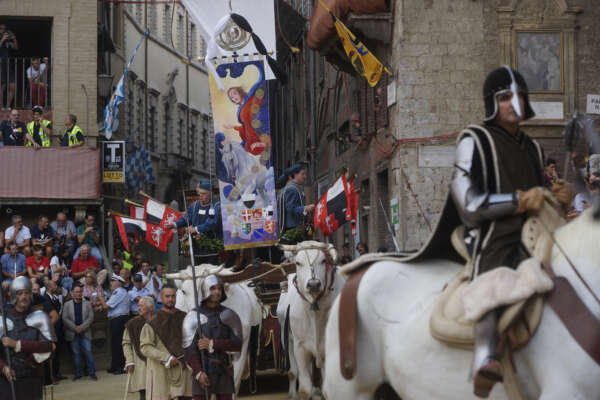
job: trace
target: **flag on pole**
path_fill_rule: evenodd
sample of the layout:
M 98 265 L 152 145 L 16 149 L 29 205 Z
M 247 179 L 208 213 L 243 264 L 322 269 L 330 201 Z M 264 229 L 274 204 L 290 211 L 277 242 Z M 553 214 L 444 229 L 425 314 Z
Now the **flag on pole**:
M 144 219 L 144 207 L 140 207 L 132 205 L 130 205 L 130 216 L 133 218 L 140 219 Z
M 155 181 L 150 152 L 139 146 L 132 154 L 127 157 L 126 164 L 126 182 L 129 188 L 134 189 L 138 189 L 148 182 Z
M 366 47 L 333 13 L 321 0 L 318 2 L 328 11 L 332 18 L 337 32 L 345 51 L 351 62 L 355 70 L 366 79 L 371 87 L 376 86 L 380 79 L 383 70 L 390 76 L 392 72 L 380 62 Z
M 173 231 L 170 229 L 166 229 L 160 226 L 148 223 L 146 221 L 114 214 L 114 217 L 121 240 L 126 250 L 129 251 L 127 234 L 136 234 L 140 237 L 145 237 L 146 241 L 153 246 L 164 252 L 167 250 L 167 245 L 173 240 Z
M 104 109 L 102 125 L 101 124 L 100 132 L 104 132 L 105 137 L 110 140 L 113 134 L 119 127 L 118 105 L 124 100 L 124 80 L 130 66 L 141 45 L 149 32 L 145 30 L 135 50 L 131 56 L 115 89 L 108 104 Z
M 315 229 L 320 229 L 325 236 L 329 236 L 339 229 L 338 228 L 347 222 L 352 222 L 353 228 L 353 235 L 356 235 L 356 219 L 358 200 L 358 195 L 354 193 L 354 183 L 352 179 L 349 183 L 346 177 L 346 173 L 343 173 L 321 198 L 316 206 L 314 217 L 314 223 Z
M 182 217 L 184 213 L 175 210 L 168 206 L 149 197 L 146 197 L 143 212 L 143 219 L 149 223 L 165 227 L 170 224 L 174 223 Z

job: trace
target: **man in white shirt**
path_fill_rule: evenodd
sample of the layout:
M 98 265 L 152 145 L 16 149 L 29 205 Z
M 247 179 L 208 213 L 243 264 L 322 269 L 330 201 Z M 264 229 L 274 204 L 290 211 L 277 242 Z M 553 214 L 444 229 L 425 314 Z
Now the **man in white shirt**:
M 37 106 L 45 107 L 45 103 L 47 86 L 47 72 L 48 58 L 44 57 L 40 63 L 40 57 L 32 58 L 31 65 L 26 72 L 30 87 L 31 95 L 32 105 Z
M 148 290 L 149 294 L 158 299 L 162 285 L 160 285 L 159 280 L 151 271 L 149 262 L 147 260 L 143 260 L 141 264 L 140 271 L 135 275 L 141 275 L 143 279 L 143 286 Z
M 14 215 L 12 218 L 12 226 L 8 227 L 5 231 L 5 252 L 8 252 L 9 245 L 14 242 L 17 244 L 18 250 L 27 257 L 31 256 L 31 235 L 30 231 L 28 227 L 23 225 L 22 217 L 19 215 Z
M 63 212 L 59 212 L 57 215 L 56 220 L 50 223 L 50 227 L 54 230 L 57 238 L 54 243 L 54 253 L 57 254 L 59 247 L 64 246 L 69 250 L 69 255 L 72 256 L 75 250 L 75 242 L 77 235 L 77 230 L 74 223 L 70 220 L 68 220 L 66 214 Z

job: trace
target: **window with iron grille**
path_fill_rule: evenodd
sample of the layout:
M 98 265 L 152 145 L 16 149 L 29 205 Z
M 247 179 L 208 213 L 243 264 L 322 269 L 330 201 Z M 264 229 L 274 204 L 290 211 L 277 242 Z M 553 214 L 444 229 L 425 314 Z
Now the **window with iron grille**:
M 185 51 L 185 34 L 184 27 L 185 29 L 184 16 L 180 14 L 177 17 L 177 50 L 182 53 L 186 52 Z
M 190 128 L 189 130 L 191 137 L 190 141 L 191 145 L 191 153 L 190 157 L 193 161 L 193 165 L 198 168 L 201 168 L 201 161 L 202 159 L 200 151 L 201 149 L 201 128 L 200 113 L 196 111 L 192 111 L 190 115 Z
M 134 138 L 135 130 L 135 74 L 129 73 L 126 80 L 125 85 L 125 93 L 126 97 L 125 104 L 125 111 L 126 117 L 125 132 L 123 132 L 123 136 L 126 137 Z
M 180 105 L 177 109 L 177 131 L 175 147 L 178 155 L 185 157 L 186 155 L 185 151 L 186 147 L 187 132 L 186 131 L 186 108 L 184 105 Z
M 189 48 L 190 50 L 189 55 L 193 61 L 194 60 L 198 57 L 198 33 L 195 24 L 191 23 L 190 25 L 189 36 Z
M 155 2 L 148 2 L 147 6 L 148 8 L 148 28 L 155 36 L 158 32 L 157 7 L 157 5 L 153 3 Z
M 145 85 L 143 81 L 138 81 L 136 87 L 137 92 L 135 102 L 136 100 L 136 114 L 135 119 L 136 141 L 139 144 L 145 144 L 145 119 L 144 121 L 145 113 L 144 109 L 145 93 Z
M 137 23 L 138 21 L 138 24 L 142 24 L 143 22 L 143 9 L 144 5 L 140 3 L 139 3 L 135 5 L 135 18 Z
M 169 45 L 171 44 L 171 37 L 172 33 L 171 28 L 172 28 L 171 23 L 171 6 L 167 4 L 164 5 L 163 14 L 163 19 L 162 23 L 163 27 L 163 39 L 166 44 Z
M 147 150 L 154 152 L 158 150 L 155 145 L 158 134 L 158 106 L 159 92 L 153 91 L 149 94 L 148 109 L 148 116 L 147 120 L 148 128 L 148 136 L 146 139 Z

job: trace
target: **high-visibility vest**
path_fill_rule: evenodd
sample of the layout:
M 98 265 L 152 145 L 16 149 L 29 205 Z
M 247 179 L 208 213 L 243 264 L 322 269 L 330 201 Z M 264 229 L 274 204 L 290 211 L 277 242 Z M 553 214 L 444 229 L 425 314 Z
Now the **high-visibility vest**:
M 39 130 L 39 135 L 42 142 L 42 147 L 50 147 L 51 143 L 50 141 L 50 137 L 46 134 L 42 128 L 41 126 Z M 31 122 L 27 124 L 27 130 L 33 140 L 34 128 L 34 121 L 31 121 Z M 46 127 L 51 124 L 51 121 L 46 120 L 42 119 L 41 124 Z M 32 146 L 31 142 L 27 141 L 26 147 L 27 146 Z
M 69 147 L 73 146 L 74 145 L 78 145 L 80 142 L 77 137 L 77 133 L 81 133 L 83 136 L 83 131 L 76 125 L 74 125 L 71 130 L 70 132 L 65 131 L 65 134 L 68 134 L 68 143 Z

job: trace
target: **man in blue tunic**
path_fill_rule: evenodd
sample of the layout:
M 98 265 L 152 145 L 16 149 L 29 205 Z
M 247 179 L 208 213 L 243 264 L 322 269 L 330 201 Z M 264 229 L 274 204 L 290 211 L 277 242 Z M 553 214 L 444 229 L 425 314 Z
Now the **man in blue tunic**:
M 315 204 L 306 204 L 303 186 L 306 180 L 306 167 L 300 163 L 286 169 L 280 179 L 286 185 L 280 192 L 278 198 L 278 206 L 279 228 L 280 238 L 293 229 L 302 229 L 303 222 L 305 217 L 314 210 Z M 293 235 L 295 239 L 285 241 L 294 243 L 305 239 L 297 237 L 299 235 Z
M 171 228 L 186 228 L 187 233 L 193 235 L 203 235 L 210 239 L 222 239 L 223 235 L 222 232 L 221 209 L 220 204 L 217 200 L 213 200 L 211 195 L 212 189 L 212 182 L 207 179 L 202 179 L 197 183 L 196 192 L 200 199 L 188 206 L 185 214 L 175 223 L 170 225 Z M 211 250 L 199 248 L 194 243 L 194 254 L 199 257 L 201 263 L 218 264 L 218 254 Z

